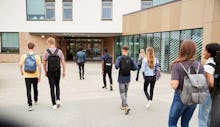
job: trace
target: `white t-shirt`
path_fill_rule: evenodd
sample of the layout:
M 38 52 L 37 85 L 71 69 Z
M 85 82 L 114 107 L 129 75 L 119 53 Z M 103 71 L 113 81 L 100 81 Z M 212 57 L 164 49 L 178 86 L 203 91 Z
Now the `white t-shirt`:
M 204 68 L 205 72 L 206 72 L 213 75 L 215 71 L 215 69 L 210 65 L 207 64 L 209 63 L 211 63 L 215 65 L 217 64 L 214 62 L 214 58 L 212 57 L 211 57 L 206 61 L 206 65 L 205 63 Z

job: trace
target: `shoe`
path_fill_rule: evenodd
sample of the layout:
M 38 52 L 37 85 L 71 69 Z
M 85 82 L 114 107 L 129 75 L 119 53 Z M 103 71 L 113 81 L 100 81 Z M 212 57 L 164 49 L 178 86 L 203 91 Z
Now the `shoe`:
M 33 110 L 32 106 L 29 106 L 28 109 L 28 111 L 32 111 Z
M 125 106 L 121 106 L 120 108 L 121 110 L 125 110 L 126 107 Z
M 53 105 L 52 107 L 55 111 L 57 109 L 57 105 Z
M 84 80 L 86 78 L 83 77 L 82 79 Z
M 56 100 L 56 101 L 57 108 L 61 108 L 60 107 L 61 103 L 60 105 L 60 100 Z
M 104 89 L 104 88 L 107 89 L 107 87 L 105 86 L 101 87 Z
M 128 115 L 130 111 L 130 108 L 129 107 L 125 107 L 124 111 L 125 109 L 125 115 Z
M 110 91 L 113 91 L 113 86 L 111 84 L 110 88 Z
M 152 103 L 152 99 L 151 101 L 150 99 L 146 105 L 147 109 L 149 109 Z
M 38 105 L 38 101 L 35 101 L 35 105 Z

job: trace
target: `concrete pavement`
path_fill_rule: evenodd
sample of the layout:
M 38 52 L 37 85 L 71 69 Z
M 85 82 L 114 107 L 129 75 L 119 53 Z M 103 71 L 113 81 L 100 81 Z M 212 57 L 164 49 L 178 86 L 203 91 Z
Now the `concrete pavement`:
M 19 65 L 16 63 L 0 63 L 0 118 L 4 118 L 27 125 L 31 127 L 167 127 L 167 125 L 169 110 L 173 95 L 173 91 L 169 85 L 170 75 L 163 73 L 161 79 L 156 83 L 153 104 L 149 110 L 146 109 L 146 98 L 143 91 L 143 79 L 140 73 L 140 82 L 135 81 L 136 72 L 132 72 L 132 82 L 131 82 L 128 94 L 128 100 L 131 110 L 130 114 L 128 116 L 124 115 L 124 112 L 119 109 L 121 101 L 119 94 L 117 79 L 118 72 L 113 68 L 113 73 L 114 91 L 112 92 L 108 89 L 106 90 L 101 88 L 102 86 L 101 63 L 87 63 L 85 66 L 85 80 L 79 80 L 78 69 L 75 63 L 67 63 L 67 74 L 66 78 L 61 80 L 61 108 L 56 110 L 52 110 L 48 81 L 42 72 L 42 79 L 39 85 L 39 104 L 35 106 L 32 112 L 27 111 L 27 107 L 26 90 L 24 80 L 21 76 L 19 70 Z M 197 111 L 196 111 L 190 123 L 190 127 L 197 127 Z

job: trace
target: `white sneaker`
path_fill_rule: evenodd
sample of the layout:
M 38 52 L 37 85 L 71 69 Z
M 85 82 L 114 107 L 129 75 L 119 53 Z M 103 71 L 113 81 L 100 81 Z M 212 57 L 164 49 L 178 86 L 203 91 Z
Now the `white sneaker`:
M 32 111 L 33 110 L 32 106 L 29 106 L 28 109 L 28 111 Z
M 57 109 L 57 105 L 53 105 L 52 107 L 55 111 Z
M 152 104 L 152 100 L 149 100 L 146 105 L 147 109 L 149 109 L 151 104 Z
M 57 109 L 58 108 L 60 107 L 60 100 L 56 100 Z

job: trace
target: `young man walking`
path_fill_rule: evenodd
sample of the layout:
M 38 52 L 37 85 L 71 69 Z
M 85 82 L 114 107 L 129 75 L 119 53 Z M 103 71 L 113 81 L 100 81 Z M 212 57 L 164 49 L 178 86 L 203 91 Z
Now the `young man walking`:
M 56 42 L 54 38 L 53 37 L 49 37 L 47 40 L 48 47 L 49 47 L 45 52 L 43 57 L 43 61 L 44 69 L 45 74 L 48 78 L 50 86 L 50 90 L 52 103 L 53 106 L 51 107 L 54 109 L 56 109 L 60 107 L 60 82 L 61 68 L 60 63 L 62 63 L 62 76 L 64 79 L 65 75 L 66 68 L 65 63 L 64 56 L 61 50 L 57 48 L 56 47 Z M 55 88 L 56 90 L 56 95 L 55 92 Z
M 83 79 L 84 79 L 84 65 L 86 61 L 86 56 L 85 52 L 84 52 L 82 47 L 79 47 L 79 50 L 76 54 L 76 62 L 79 68 L 79 72 L 80 80 Z
M 108 49 L 106 47 L 104 50 L 105 53 L 102 57 L 102 68 L 103 80 L 104 86 L 101 88 L 106 88 L 107 90 L 106 81 L 106 75 L 107 73 L 110 81 L 110 88 L 111 92 L 113 90 L 112 81 L 112 55 L 108 53 Z
M 28 102 L 28 111 L 32 111 L 33 110 L 32 105 L 31 89 L 31 85 L 33 84 L 34 94 L 34 100 L 36 105 L 38 101 L 38 82 L 40 81 L 41 77 L 41 63 L 40 56 L 34 54 L 34 47 L 35 47 L 34 43 L 30 42 L 28 44 L 28 52 L 27 54 L 23 54 L 21 58 L 20 59 L 20 71 L 22 76 L 24 76 L 26 85 L 27 98 Z M 24 65 L 24 69 L 23 67 Z
M 136 70 L 138 69 L 137 65 L 133 59 L 129 56 L 128 57 L 129 49 L 127 46 L 123 46 L 122 49 L 122 56 L 117 57 L 115 65 L 116 70 L 117 69 L 119 69 L 118 81 L 119 85 L 120 94 L 122 102 L 121 106 L 121 110 L 124 110 L 126 115 L 129 114 L 130 109 L 127 103 L 127 94 L 130 81 L 131 77 L 130 72 L 132 70 Z

